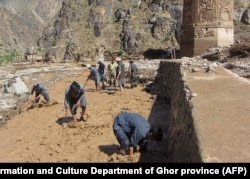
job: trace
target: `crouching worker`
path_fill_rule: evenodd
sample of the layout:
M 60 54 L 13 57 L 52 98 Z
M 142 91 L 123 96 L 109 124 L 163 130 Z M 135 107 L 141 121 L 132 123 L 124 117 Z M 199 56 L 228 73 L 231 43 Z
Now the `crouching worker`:
M 90 79 L 94 80 L 95 82 L 96 91 L 100 91 L 101 89 L 100 84 L 101 80 L 101 76 L 97 68 L 96 70 L 96 67 L 92 67 L 91 65 L 87 65 L 87 67 L 90 71 L 90 73 L 87 79 L 87 81 Z
M 79 107 L 81 107 L 82 111 L 81 110 L 80 120 L 81 120 L 85 121 L 84 116 L 86 110 L 87 100 L 86 100 L 84 87 L 82 85 L 75 81 L 73 81 L 70 86 L 67 87 L 65 91 L 64 105 L 65 109 L 65 117 L 68 117 L 68 113 L 69 109 L 73 118 L 73 123 L 72 127 L 76 127 L 77 117 L 76 119 L 77 109 Z
M 120 145 L 120 150 L 119 148 L 118 154 L 127 155 L 133 155 L 136 151 L 138 146 L 140 151 L 146 151 L 147 149 L 147 141 L 150 140 L 161 141 L 163 136 L 163 132 L 161 128 L 157 129 L 159 130 L 154 130 L 145 118 L 139 114 L 127 112 L 122 112 L 114 119 L 113 126 L 113 131 L 116 137 L 116 138 Z
M 47 104 L 51 103 L 50 102 L 50 98 L 46 87 L 45 84 L 41 83 L 35 83 L 32 87 L 30 95 L 29 100 L 32 100 L 32 97 L 35 92 L 35 95 L 34 102 L 37 103 L 40 101 L 40 96 L 43 96 Z

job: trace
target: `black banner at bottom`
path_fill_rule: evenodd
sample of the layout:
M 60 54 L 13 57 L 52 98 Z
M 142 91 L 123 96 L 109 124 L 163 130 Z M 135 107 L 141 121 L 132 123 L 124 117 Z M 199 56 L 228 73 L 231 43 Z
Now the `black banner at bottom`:
M 0 163 L 0 176 L 10 177 L 17 176 L 27 176 L 52 175 L 81 176 L 127 176 L 131 175 L 140 176 L 151 176 L 164 177 L 169 176 L 173 177 L 175 176 L 179 177 L 202 176 L 226 176 L 249 177 L 250 163 Z

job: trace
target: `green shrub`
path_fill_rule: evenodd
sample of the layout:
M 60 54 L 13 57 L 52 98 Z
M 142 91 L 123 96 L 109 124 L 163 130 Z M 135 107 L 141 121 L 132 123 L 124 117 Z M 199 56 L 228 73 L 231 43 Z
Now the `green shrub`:
M 128 55 L 132 55 L 134 53 L 133 50 L 129 50 L 127 53 Z
M 120 55 L 122 55 L 124 52 L 121 48 L 118 53 Z
M 7 54 L 2 56 L 1 54 L 0 57 L 0 65 L 7 62 L 7 63 L 12 62 L 14 57 L 17 56 L 17 52 L 16 51 L 12 51 L 14 52 L 11 52 Z

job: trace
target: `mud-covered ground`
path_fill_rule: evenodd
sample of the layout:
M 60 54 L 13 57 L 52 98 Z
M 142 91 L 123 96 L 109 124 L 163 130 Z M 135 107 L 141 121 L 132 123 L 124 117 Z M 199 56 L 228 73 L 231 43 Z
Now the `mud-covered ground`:
M 78 122 L 78 128 L 70 128 L 66 125 L 71 121 L 71 117 L 65 118 L 65 112 L 63 104 L 65 88 L 74 80 L 84 84 L 90 71 L 83 68 L 82 73 L 63 78 L 59 80 L 54 84 L 48 87 L 49 94 L 52 102 L 51 106 L 42 105 L 43 97 L 40 105 L 34 107 L 28 110 L 29 105 L 18 115 L 7 121 L 7 124 L 0 128 L 0 135 L 4 137 L 0 145 L 0 161 L 3 162 L 136 162 L 140 161 L 149 162 L 163 162 L 166 158 L 164 153 L 159 151 L 161 144 L 153 143 L 149 144 L 149 152 L 145 154 L 141 157 L 140 153 L 136 153 L 133 157 L 122 156 L 115 154 L 119 146 L 113 133 L 112 124 L 116 115 L 123 111 L 128 111 L 142 114 L 147 120 L 149 116 L 155 118 L 150 113 L 155 100 L 152 95 L 144 91 L 144 87 L 141 83 L 137 88 L 130 89 L 130 83 L 126 84 L 125 92 L 120 92 L 118 88 L 109 88 L 100 92 L 95 92 L 94 81 L 87 81 L 86 88 L 87 108 L 85 118 L 87 118 L 86 122 Z M 166 116 L 167 111 L 165 107 L 161 105 L 159 100 L 159 105 L 154 105 L 155 110 L 163 112 L 162 119 Z M 49 73 L 41 77 L 40 81 L 48 81 L 54 78 L 53 73 Z M 78 119 L 80 116 L 80 108 L 78 111 Z M 160 109 L 164 107 L 165 110 Z
M 137 88 L 130 89 L 130 83 L 126 84 L 125 92 L 120 92 L 118 88 L 109 88 L 100 92 L 95 92 L 94 81 L 88 81 L 86 84 L 86 95 L 88 103 L 85 117 L 87 122 L 79 121 L 77 128 L 69 128 L 66 124 L 70 122 L 70 118 L 64 118 L 65 113 L 63 104 L 65 88 L 74 80 L 79 82 L 85 84 L 89 72 L 86 68 L 82 68 L 82 73 L 77 73 L 60 78 L 48 87 L 50 97 L 52 101 L 52 105 L 48 106 L 44 105 L 39 105 L 30 109 L 26 108 L 18 115 L 7 121 L 7 124 L 0 128 L 0 136 L 2 137 L 0 145 L 0 162 L 94 162 L 166 162 L 167 158 L 165 151 L 161 149 L 165 147 L 164 142 L 160 143 L 149 143 L 149 151 L 146 153 L 137 153 L 132 157 L 116 155 L 118 144 L 113 133 L 112 124 L 116 115 L 123 111 L 128 111 L 138 113 L 142 115 L 147 119 L 158 118 L 160 124 L 168 125 L 162 121 L 168 117 L 168 111 L 169 107 L 164 102 L 155 100 L 154 96 L 146 92 L 143 84 L 139 84 Z M 249 68 L 249 59 L 247 55 L 245 58 L 228 58 L 226 61 L 220 62 L 233 72 L 241 76 L 248 78 Z M 51 79 L 57 79 L 58 73 L 47 73 L 46 75 L 36 76 L 37 80 L 43 82 L 54 81 Z M 80 117 L 80 109 L 77 116 Z

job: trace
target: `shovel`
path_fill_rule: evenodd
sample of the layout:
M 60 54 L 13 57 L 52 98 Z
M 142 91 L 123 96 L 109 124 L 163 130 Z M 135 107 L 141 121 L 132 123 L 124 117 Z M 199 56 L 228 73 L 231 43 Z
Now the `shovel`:
M 30 100 L 22 106 L 19 111 L 19 115 L 25 107 L 28 107 L 26 106 L 35 100 Z M 37 98 L 41 96 L 41 95 L 41 94 L 36 97 Z
M 84 85 L 84 87 L 85 87 L 88 81 L 88 79 L 87 79 Z
M 25 107 L 32 102 L 34 101 L 32 100 L 30 100 L 22 106 L 19 111 L 19 115 Z
M 83 86 L 86 91 L 86 85 L 88 81 L 88 78 L 84 84 L 84 86 Z

